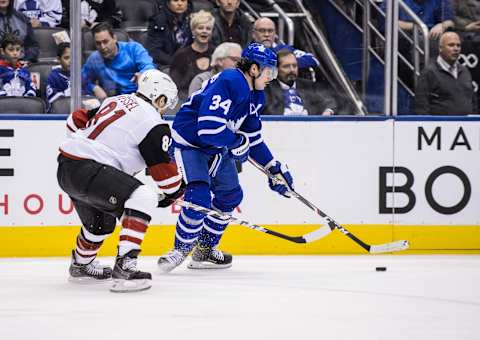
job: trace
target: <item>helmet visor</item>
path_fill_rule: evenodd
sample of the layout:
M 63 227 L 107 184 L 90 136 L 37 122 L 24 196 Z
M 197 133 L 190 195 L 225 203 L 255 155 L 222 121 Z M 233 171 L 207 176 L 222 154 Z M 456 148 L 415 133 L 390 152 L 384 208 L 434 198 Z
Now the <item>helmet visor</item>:
M 266 66 L 261 68 L 261 74 L 265 75 L 268 79 L 268 81 L 271 81 L 277 78 L 278 72 L 278 68 L 276 67 L 270 66 Z

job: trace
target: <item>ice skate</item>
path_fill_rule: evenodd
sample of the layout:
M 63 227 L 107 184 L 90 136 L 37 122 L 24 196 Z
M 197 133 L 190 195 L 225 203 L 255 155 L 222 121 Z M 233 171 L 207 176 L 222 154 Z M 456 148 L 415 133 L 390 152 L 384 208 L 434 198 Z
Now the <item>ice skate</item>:
M 151 288 L 151 281 L 152 277 L 150 273 L 141 271 L 137 269 L 137 258 L 141 250 L 133 249 L 123 256 L 117 256 L 112 275 L 114 282 L 110 290 L 112 292 L 134 292 L 146 290 Z
M 70 275 L 69 277 L 69 281 L 75 283 L 87 284 L 94 283 L 100 283 L 110 281 L 112 277 L 112 269 L 107 266 L 100 265 L 98 261 L 92 261 L 87 264 L 80 264 L 76 262 L 75 257 L 75 252 L 73 249 L 72 254 L 72 261 L 69 270 Z
M 188 268 L 193 269 L 223 269 L 228 268 L 232 266 L 232 255 L 221 251 L 215 248 L 210 248 L 206 247 L 196 246 L 193 252 L 191 261 L 188 265 Z
M 166 254 L 161 256 L 158 261 L 158 265 L 161 271 L 165 273 L 167 273 L 171 271 L 182 263 L 186 259 L 187 255 L 180 251 L 175 249 L 173 249 Z

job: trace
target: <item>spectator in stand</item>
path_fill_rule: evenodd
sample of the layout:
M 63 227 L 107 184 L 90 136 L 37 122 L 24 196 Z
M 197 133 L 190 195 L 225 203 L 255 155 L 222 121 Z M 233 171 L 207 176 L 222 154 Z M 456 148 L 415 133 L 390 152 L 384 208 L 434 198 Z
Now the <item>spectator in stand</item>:
M 273 48 L 277 37 L 275 23 L 271 19 L 262 17 L 256 20 L 253 25 L 252 37 L 255 42 L 260 43 L 269 48 Z
M 71 95 L 70 90 L 70 64 L 71 58 L 70 43 L 66 42 L 62 42 L 57 47 L 57 55 L 60 66 L 53 68 L 47 79 L 46 93 L 49 107 L 52 105 L 55 100 L 61 97 L 67 97 Z
M 212 39 L 212 43 L 216 46 L 220 45 L 223 42 L 234 42 L 240 44 L 243 48 L 250 40 L 250 35 L 252 24 L 247 16 L 239 8 L 240 0 L 215 0 L 219 8 L 214 10 L 212 13 L 215 19 L 215 24 Z
M 429 38 L 434 41 L 438 40 L 443 33 L 449 28 L 454 28 L 454 12 L 450 0 L 404 0 L 407 5 L 417 14 L 427 26 L 429 30 Z M 414 25 L 409 15 L 400 9 L 399 18 L 399 27 L 410 33 L 413 29 Z M 382 5 L 384 10 L 386 5 L 386 4 L 385 1 Z
M 238 43 L 225 42 L 216 47 L 211 57 L 211 64 L 212 69 L 198 74 L 194 77 L 190 84 L 188 94 L 189 96 L 194 92 L 200 89 L 205 81 L 209 79 L 216 74 L 217 74 L 226 69 L 235 67 L 237 62 L 240 61 L 241 57 L 242 48 Z
M 62 6 L 60 0 L 15 0 L 15 9 L 22 13 L 30 19 L 30 22 L 33 28 L 44 27 L 54 27 L 59 26 L 62 18 Z
M 179 49 L 187 46 L 192 43 L 192 33 L 189 24 L 189 17 L 193 7 L 192 0 L 165 0 L 163 5 L 159 9 L 159 13 L 150 19 L 145 46 L 153 58 L 154 62 L 160 66 L 168 66 L 172 64 L 174 53 Z
M 473 114 L 477 113 L 477 102 L 473 87 L 472 80 L 469 70 L 457 61 L 461 51 L 461 44 L 459 34 L 452 32 L 447 32 L 441 36 L 439 44 L 439 55 L 436 61 L 429 64 L 423 71 L 419 79 L 415 95 L 415 110 L 416 114 L 429 115 L 460 115 Z
M 272 48 L 276 52 L 282 49 L 286 48 L 291 50 L 296 56 L 299 68 L 302 69 L 319 66 L 319 61 L 310 53 L 300 50 L 288 45 L 284 44 L 280 44 L 276 43 L 277 36 L 275 24 L 272 20 L 268 18 L 263 17 L 256 20 L 253 25 L 252 37 L 254 42 L 260 43 L 267 47 Z
M 29 20 L 26 16 L 14 9 L 14 4 L 13 0 L 0 0 L 0 39 L 1 41 L 6 34 L 16 34 L 23 43 L 24 51 L 23 58 L 20 59 L 22 63 L 36 62 L 39 54 L 39 48 L 38 43 L 35 39 L 33 30 Z
M 119 28 L 121 23 L 123 20 L 123 14 L 116 4 L 116 0 L 82 0 L 80 6 L 81 4 L 82 27 L 91 28 L 96 24 L 102 22 L 108 22 L 115 28 Z M 69 30 L 70 20 L 69 22 L 70 6 L 70 0 L 61 0 L 63 14 L 60 26 Z
M 456 30 L 466 34 L 475 35 L 480 32 L 480 1 L 474 0 L 454 0 L 453 4 L 456 15 L 454 19 L 455 25 Z
M 336 101 L 332 93 L 325 87 L 323 87 L 319 84 L 306 79 L 298 78 L 298 63 L 294 53 L 289 49 L 283 49 L 277 52 L 278 75 L 265 90 L 268 104 L 263 111 L 263 115 L 334 115 L 337 107 Z
M 82 69 L 82 80 L 83 92 L 86 94 L 93 94 L 101 101 L 108 97 L 116 95 L 132 93 L 137 90 L 136 78 L 141 73 L 147 70 L 156 68 L 151 57 L 142 45 L 134 41 L 126 42 L 118 42 L 110 24 L 105 22 L 97 24 L 92 30 L 97 50 L 90 55 Z
M 14 96 L 33 97 L 37 95 L 35 86 L 32 81 L 30 73 L 26 67 L 19 61 L 22 53 L 23 43 L 16 35 L 10 34 L 5 36 L 1 42 L 1 51 L 3 59 L 0 60 L 0 96 Z
M 192 12 L 196 12 L 202 10 L 210 11 L 210 12 L 214 9 L 215 5 L 214 4 L 215 0 L 193 0 L 192 3 Z M 165 4 L 165 0 L 149 0 L 152 2 L 156 5 L 158 9 L 161 9 Z
M 191 15 L 190 25 L 193 35 L 193 43 L 189 46 L 180 49 L 174 54 L 173 58 L 175 62 L 171 65 L 170 71 L 170 75 L 178 87 L 179 93 L 179 98 L 184 99 L 187 97 L 189 85 L 193 78 L 198 74 L 210 69 L 211 57 L 214 50 L 210 43 L 215 19 L 210 12 L 202 10 Z

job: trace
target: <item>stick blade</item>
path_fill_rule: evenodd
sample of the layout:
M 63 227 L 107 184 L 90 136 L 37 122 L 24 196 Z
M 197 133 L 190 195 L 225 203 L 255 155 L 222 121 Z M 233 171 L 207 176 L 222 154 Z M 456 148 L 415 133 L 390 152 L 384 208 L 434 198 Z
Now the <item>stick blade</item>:
M 401 241 L 397 241 L 383 244 L 379 245 L 372 245 L 370 249 L 369 253 L 375 254 L 382 253 L 393 252 L 405 250 L 409 248 L 409 242 L 406 240 L 399 240 Z
M 327 226 L 323 226 L 309 233 L 304 235 L 303 238 L 305 241 L 305 243 L 310 243 L 320 239 L 326 236 L 331 233 L 332 230 Z

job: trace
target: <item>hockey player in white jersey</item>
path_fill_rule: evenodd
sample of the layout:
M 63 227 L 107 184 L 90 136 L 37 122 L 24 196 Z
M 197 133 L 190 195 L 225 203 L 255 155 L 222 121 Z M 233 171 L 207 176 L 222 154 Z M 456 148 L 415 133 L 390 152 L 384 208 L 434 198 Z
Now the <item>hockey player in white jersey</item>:
M 113 278 L 114 282 L 110 290 L 116 292 L 145 290 L 151 287 L 151 274 L 137 269 L 137 259 L 140 252 L 142 242 L 153 212 L 158 206 L 167 207 L 183 192 L 181 177 L 178 173 L 176 165 L 169 157 L 168 150 L 171 143 L 171 135 L 169 126 L 161 117 L 168 107 L 174 108 L 177 101 L 177 88 L 169 76 L 157 70 L 148 70 L 140 75 L 137 93 L 118 96 L 106 99 L 93 116 L 87 117 L 78 112 L 68 117 L 67 126 L 74 132 L 61 144 L 57 177 L 61 188 L 69 195 L 82 222 L 81 230 L 77 238 L 76 248 L 72 253 L 72 262 L 70 268 L 70 280 L 79 281 L 104 281 Z M 113 269 L 100 265 L 94 260 L 103 241 L 114 231 L 116 219 L 120 219 L 122 226 L 118 248 L 118 252 Z M 132 176 L 147 167 L 164 195 L 160 202 L 154 190 Z
M 206 208 L 211 208 L 226 213 L 231 213 L 241 202 L 243 195 L 235 165 L 235 160 L 245 162 L 249 156 L 263 166 L 272 174 L 283 178 L 285 185 L 270 183 L 270 188 L 288 197 L 288 191 L 293 188 L 293 179 L 288 169 L 275 159 L 263 139 L 260 113 L 265 103 L 264 87 L 276 76 L 276 56 L 274 52 L 259 43 L 252 43 L 243 50 L 241 60 L 235 69 L 226 70 L 213 77 L 198 91 L 193 93 L 176 115 L 172 127 L 172 133 L 175 159 L 186 183 L 186 187 L 184 200 Z M 182 263 L 190 252 L 194 249 L 189 267 L 193 269 L 210 268 L 227 268 L 231 266 L 232 256 L 216 248 L 229 222 L 183 207 L 178 219 L 173 250 L 159 258 L 158 263 L 161 270 L 168 272 Z

